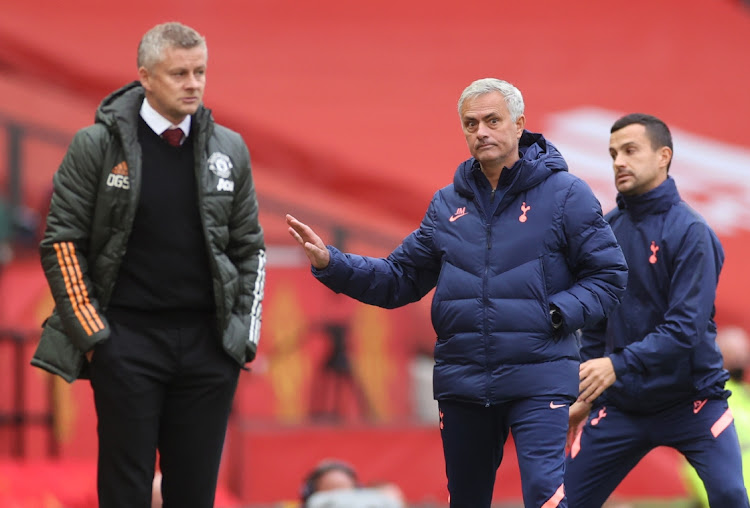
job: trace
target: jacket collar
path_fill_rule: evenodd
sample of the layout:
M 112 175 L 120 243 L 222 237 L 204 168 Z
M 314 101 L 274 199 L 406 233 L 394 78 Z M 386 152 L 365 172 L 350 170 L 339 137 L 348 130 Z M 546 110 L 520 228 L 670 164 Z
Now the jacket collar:
M 145 92 L 139 81 L 133 81 L 109 94 L 100 104 L 96 113 L 96 121 L 104 124 L 111 129 L 119 130 L 124 139 L 135 141 L 140 110 L 144 100 Z M 201 131 L 214 121 L 210 110 L 201 104 L 196 112 L 192 117 L 192 125 Z
M 513 194 L 527 190 L 535 186 L 555 172 L 568 170 L 567 164 L 557 149 L 540 134 L 524 131 L 519 142 L 519 154 L 521 158 L 510 168 L 504 168 L 498 187 L 502 188 L 507 187 L 509 192 Z M 479 164 L 475 159 L 471 158 L 459 165 L 454 176 L 454 184 L 457 191 L 461 194 L 471 198 L 475 195 L 477 186 L 475 176 L 477 172 L 483 177 Z
M 637 219 L 650 215 L 662 213 L 681 201 L 681 198 L 677 189 L 674 181 L 671 177 L 667 177 L 667 180 L 654 189 L 643 194 L 635 196 L 626 196 L 618 193 L 616 200 L 619 209 L 625 211 Z
M 523 159 L 519 158 L 510 168 L 504 168 L 500 176 L 498 183 L 498 189 L 510 186 L 518 175 L 524 163 Z M 473 162 L 471 165 L 471 174 L 480 187 L 489 187 L 489 182 L 486 176 L 482 171 L 479 161 L 472 158 Z

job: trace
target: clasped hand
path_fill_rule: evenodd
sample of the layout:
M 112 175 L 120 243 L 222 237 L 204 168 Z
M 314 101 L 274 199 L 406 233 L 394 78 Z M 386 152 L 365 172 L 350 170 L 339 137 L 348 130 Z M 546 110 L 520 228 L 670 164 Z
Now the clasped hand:
M 590 359 L 581 364 L 579 370 L 579 379 L 580 379 L 578 400 L 590 404 L 610 386 L 616 381 L 616 375 L 612 361 L 609 357 Z

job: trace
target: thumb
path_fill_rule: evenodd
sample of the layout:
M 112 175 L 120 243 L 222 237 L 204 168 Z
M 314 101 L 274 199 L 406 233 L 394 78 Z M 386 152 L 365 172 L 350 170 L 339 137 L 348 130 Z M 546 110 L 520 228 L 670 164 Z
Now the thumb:
M 322 269 L 328 266 L 329 261 L 328 252 L 326 249 L 322 249 L 314 244 L 310 242 L 305 242 L 304 247 L 308 258 L 313 266 L 318 269 Z
M 305 242 L 304 247 L 307 256 L 312 263 L 317 266 L 321 260 L 322 254 L 320 250 L 317 246 L 310 242 Z

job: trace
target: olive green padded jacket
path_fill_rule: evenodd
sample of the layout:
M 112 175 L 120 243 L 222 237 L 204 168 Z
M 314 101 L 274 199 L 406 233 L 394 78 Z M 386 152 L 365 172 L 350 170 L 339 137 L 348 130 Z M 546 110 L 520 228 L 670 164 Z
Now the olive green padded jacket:
M 137 128 L 144 90 L 137 81 L 109 94 L 97 109 L 95 124 L 76 133 L 53 180 L 54 190 L 44 236 L 40 246 L 41 262 L 55 302 L 53 313 L 44 323 L 41 339 L 30 364 L 61 376 L 69 382 L 88 377 L 85 353 L 109 337 L 110 329 L 103 313 L 107 308 L 127 246 L 137 207 L 141 180 L 141 151 L 137 136 Z M 192 118 L 191 134 L 194 138 L 195 172 L 198 185 L 198 207 L 208 249 L 219 331 L 225 351 L 241 365 L 255 358 L 259 337 L 265 278 L 265 248 L 262 229 L 258 221 L 258 207 L 250 166 L 249 152 L 240 135 L 214 122 L 210 110 L 201 106 Z

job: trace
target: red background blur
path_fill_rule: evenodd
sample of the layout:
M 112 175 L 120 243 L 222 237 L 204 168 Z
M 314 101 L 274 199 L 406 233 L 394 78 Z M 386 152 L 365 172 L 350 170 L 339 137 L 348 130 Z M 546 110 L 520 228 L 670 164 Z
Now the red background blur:
M 749 9 L 739 1 L 585 2 L 414 1 L 406 2 L 185 0 L 133 1 L 117 5 L 98 1 L 0 0 L 0 127 L 20 123 L 30 132 L 21 150 L 23 205 L 43 215 L 52 177 L 66 146 L 33 132 L 49 128 L 67 138 L 92 121 L 95 107 L 107 92 L 136 78 L 135 53 L 140 36 L 154 24 L 177 19 L 204 33 L 210 50 L 206 101 L 218 121 L 242 133 L 250 147 L 269 250 L 268 278 L 261 351 L 250 372 L 243 374 L 228 435 L 221 483 L 227 502 L 264 503 L 294 498 L 303 474 L 322 457 L 337 456 L 355 463 L 365 480 L 390 480 L 399 483 L 411 502 L 443 502 L 447 495 L 437 426 L 415 417 L 414 379 L 410 373 L 415 354 L 430 354 L 434 336 L 429 324 L 429 300 L 393 312 L 368 307 L 335 296 L 314 281 L 287 236 L 282 216 L 288 211 L 317 227 L 330 242 L 345 228 L 347 250 L 384 256 L 419 222 L 434 191 L 450 182 L 456 165 L 468 156 L 455 110 L 459 93 L 474 79 L 491 76 L 509 80 L 524 92 L 528 129 L 543 132 L 562 149 L 572 172 L 586 178 L 605 204 L 614 196 L 607 150 L 608 126 L 618 115 L 639 110 L 662 117 L 675 132 L 675 160 L 671 172 L 683 194 L 717 229 L 728 254 L 717 301 L 719 325 L 737 324 L 750 329 L 745 290 L 750 284 L 744 254 L 750 246 L 748 167 L 750 163 L 747 118 L 750 108 Z M 40 325 L 52 305 L 33 249 L 20 247 L 13 262 L 0 276 L 0 329 L 19 330 L 27 339 L 22 348 L 25 411 L 45 412 L 52 406 L 54 435 L 63 461 L 81 461 L 89 479 L 95 450 L 95 423 L 89 387 L 84 381 L 69 386 L 27 366 Z M 679 496 L 684 494 L 676 472 L 677 456 L 658 449 L 619 487 L 619 496 Z M 49 427 L 29 424 L 22 429 L 0 425 L 0 461 L 12 457 L 22 442 L 27 463 L 48 457 Z M 356 383 L 336 383 L 324 367 L 329 352 L 330 324 L 345 327 Z M 16 404 L 16 350 L 11 342 L 0 342 L 0 411 Z M 510 442 L 497 480 L 496 499 L 520 500 L 517 466 Z M 0 136 L 0 197 L 9 185 L 8 136 Z M 0 471 L 0 497 L 19 482 L 9 480 L 22 463 L 11 459 Z M 37 473 L 57 499 L 63 499 L 47 469 Z M 70 479 L 89 495 L 93 484 Z

